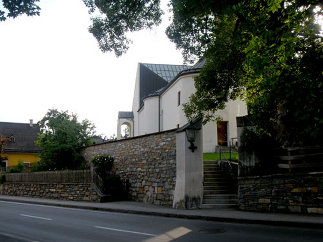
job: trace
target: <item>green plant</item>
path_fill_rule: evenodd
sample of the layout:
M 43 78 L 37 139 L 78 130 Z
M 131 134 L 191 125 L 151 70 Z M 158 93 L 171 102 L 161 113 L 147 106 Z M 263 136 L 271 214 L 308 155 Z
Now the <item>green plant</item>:
M 0 180 L 0 184 L 3 184 L 5 182 L 6 178 L 5 174 L 3 174 L 2 176 L 1 174 Z
M 45 170 L 50 170 L 79 169 L 84 161 L 83 157 L 80 153 L 80 148 L 93 144 L 92 139 L 95 133 L 94 129 L 95 127 L 90 121 L 86 120 L 79 122 L 76 114 L 70 114 L 66 111 L 59 111 L 55 109 L 51 109 L 47 113 L 39 122 L 40 130 L 41 131 L 38 136 L 37 143 L 42 149 L 42 151 L 40 155 L 41 161 L 39 165 Z
M 102 178 L 104 178 L 108 175 L 112 174 L 113 173 L 112 170 L 114 163 L 114 158 L 108 155 L 96 155 L 91 161 L 93 164 L 95 168 L 95 172 Z
M 40 170 L 39 167 L 39 162 L 35 162 L 37 163 L 33 163 L 32 166 L 32 172 L 38 172 Z
M 25 166 L 23 162 L 21 161 L 19 161 L 17 166 L 15 166 L 11 168 L 10 168 L 9 172 L 12 173 L 20 173 L 25 171 Z

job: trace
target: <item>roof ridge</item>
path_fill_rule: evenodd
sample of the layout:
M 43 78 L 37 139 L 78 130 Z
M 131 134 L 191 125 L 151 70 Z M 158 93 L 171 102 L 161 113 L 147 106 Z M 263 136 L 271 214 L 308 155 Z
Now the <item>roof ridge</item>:
M 178 66 L 184 66 L 191 67 L 189 65 L 181 64 L 169 64 L 155 63 L 147 63 L 139 62 L 139 64 L 143 64 L 146 65 L 144 64 L 153 65 L 163 65 Z
M 26 123 L 16 122 L 5 122 L 7 121 L 4 122 L 0 121 L 0 124 L 21 124 L 30 125 L 30 123 Z M 39 125 L 37 123 L 33 123 L 33 125 Z

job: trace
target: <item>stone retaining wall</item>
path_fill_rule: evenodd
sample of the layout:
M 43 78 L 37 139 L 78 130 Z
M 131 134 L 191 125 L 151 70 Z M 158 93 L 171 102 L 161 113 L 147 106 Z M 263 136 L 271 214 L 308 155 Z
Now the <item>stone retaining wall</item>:
M 172 206 L 175 187 L 176 175 L 176 130 L 161 132 L 142 136 L 90 146 L 83 150 L 83 155 L 88 162 L 96 155 L 108 154 L 114 158 L 117 172 L 123 178 L 129 180 L 130 186 L 130 195 L 132 200 L 159 205 Z
M 263 176 L 243 177 L 239 177 L 239 208 L 243 210 L 275 212 L 316 213 L 323 214 L 323 172 L 316 172 L 318 173 L 304 174 L 280 174 Z
M 83 201 L 100 202 L 100 198 L 95 190 L 91 184 L 79 184 L 65 183 L 59 184 L 51 183 L 53 184 L 45 183 L 6 183 L 0 185 L 0 194 L 3 195 L 16 196 L 33 197 L 51 199 L 68 200 L 79 201 Z

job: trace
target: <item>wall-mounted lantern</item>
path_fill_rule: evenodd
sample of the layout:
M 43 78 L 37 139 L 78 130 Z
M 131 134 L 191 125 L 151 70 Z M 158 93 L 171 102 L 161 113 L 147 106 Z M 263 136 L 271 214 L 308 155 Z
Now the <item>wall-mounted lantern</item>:
M 197 150 L 197 146 L 194 145 L 194 144 L 196 137 L 196 130 L 198 130 L 192 122 L 190 122 L 188 126 L 185 129 L 186 136 L 188 141 L 190 142 L 190 146 L 188 147 L 193 153 L 196 148 Z

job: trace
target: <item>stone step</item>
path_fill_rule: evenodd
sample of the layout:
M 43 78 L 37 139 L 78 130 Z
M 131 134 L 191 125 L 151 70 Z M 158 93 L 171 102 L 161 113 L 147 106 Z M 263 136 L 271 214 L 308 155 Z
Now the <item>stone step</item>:
M 204 167 L 204 172 L 208 171 L 209 173 L 211 171 L 216 172 L 223 173 L 223 171 L 217 167 Z
M 220 209 L 231 208 L 236 208 L 239 206 L 236 204 L 202 204 L 201 208 L 207 209 L 208 208 Z
M 206 163 L 218 163 L 218 161 L 216 160 L 203 160 L 204 165 Z
M 228 179 L 232 179 L 228 176 L 226 176 L 222 174 L 207 173 L 204 173 L 204 178 L 219 178 Z
M 223 194 L 232 193 L 233 191 L 233 189 L 222 188 L 224 189 L 220 189 L 204 190 L 203 193 L 205 195 L 212 195 Z
M 218 203 L 223 204 L 223 203 L 232 204 L 236 204 L 238 203 L 238 199 L 236 198 L 229 199 L 227 198 L 204 198 L 203 196 L 203 204 L 220 204 Z
M 203 164 L 204 169 L 205 167 L 210 168 L 216 168 L 220 169 L 220 166 L 217 164 Z
M 216 182 L 227 181 L 231 181 L 233 180 L 229 177 L 217 176 L 216 177 L 207 175 L 208 176 L 204 176 L 204 181 L 208 180 L 206 181 L 211 182 Z
M 215 190 L 230 190 L 233 186 L 234 185 L 226 184 L 218 184 L 214 185 L 204 185 L 204 191 Z
M 222 176 L 226 176 L 228 175 L 221 171 L 204 171 L 203 173 L 205 174 L 203 175 L 208 174 L 212 174 Z
M 204 180 L 204 187 L 207 186 L 217 186 L 219 185 L 224 186 L 222 185 L 226 186 L 230 186 L 234 184 L 235 183 L 224 180 L 216 181 L 212 181 Z
M 204 197 L 209 198 L 214 198 L 214 199 L 218 198 L 233 199 L 238 199 L 238 197 L 236 193 L 228 193 L 224 194 L 218 194 L 204 195 Z
M 203 199 L 203 205 L 206 205 L 201 207 L 205 208 L 216 208 L 233 207 L 237 207 L 238 203 L 238 199 L 237 194 L 231 193 L 228 193 L 224 194 L 208 194 L 210 195 L 204 194 Z

